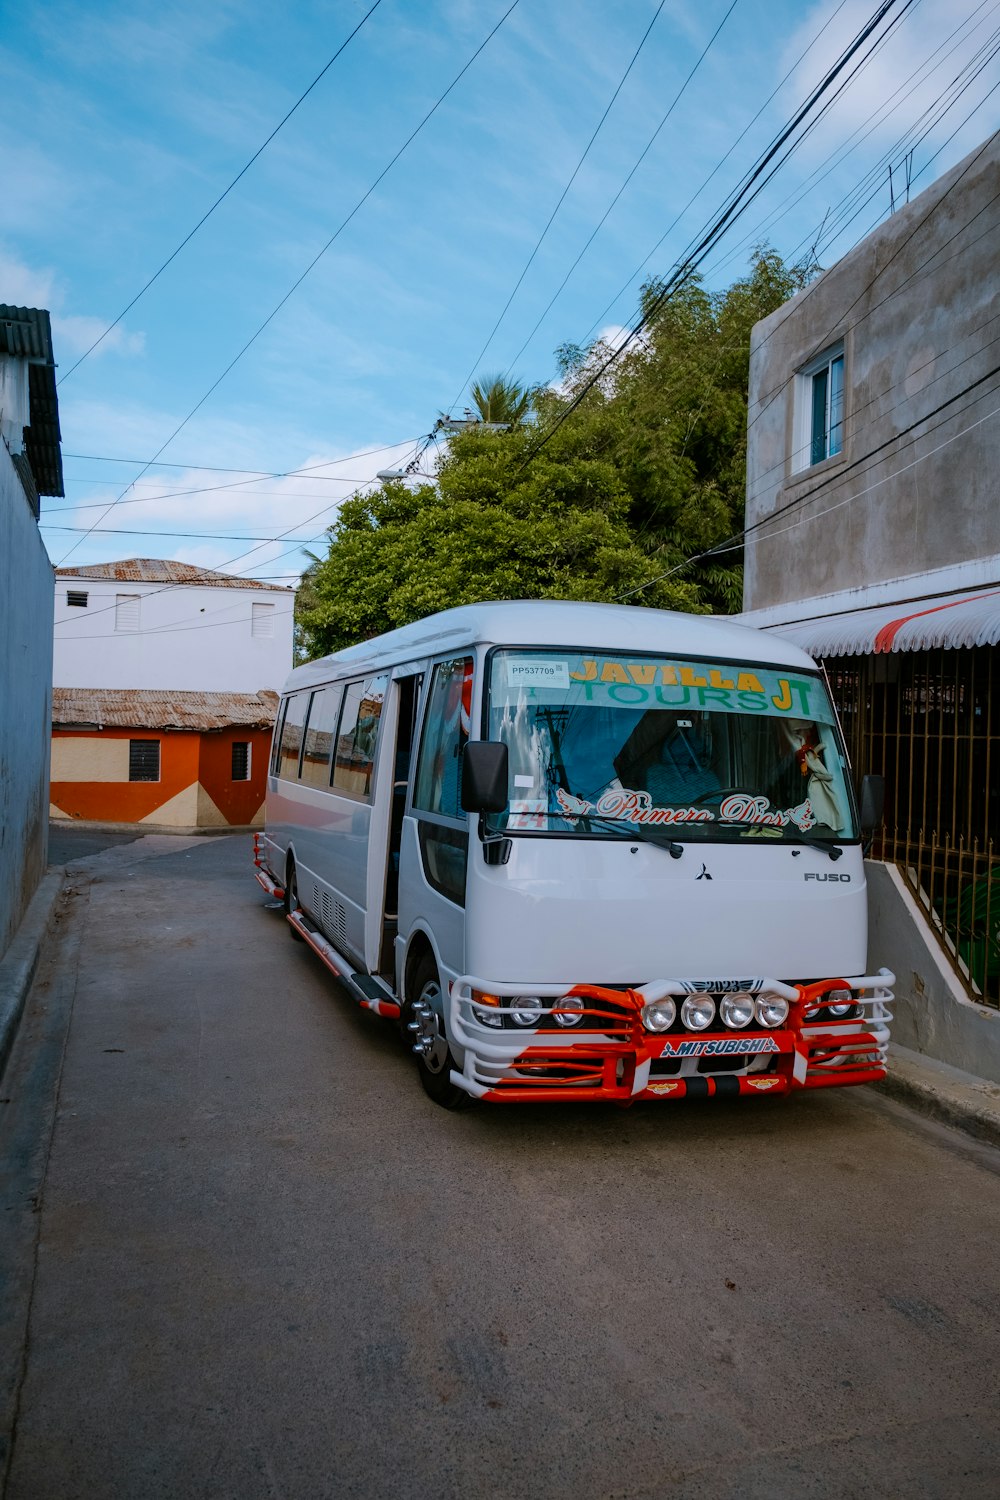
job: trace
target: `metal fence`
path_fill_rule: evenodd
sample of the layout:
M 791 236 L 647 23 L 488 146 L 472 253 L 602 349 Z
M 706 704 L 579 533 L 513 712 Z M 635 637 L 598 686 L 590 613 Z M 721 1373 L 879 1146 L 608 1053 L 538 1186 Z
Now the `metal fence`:
M 992 715 L 993 689 L 1000 674 L 1000 651 L 987 647 L 827 659 L 831 689 L 840 713 L 856 777 L 871 771 L 883 775 L 886 783 L 885 821 L 871 853 L 898 864 L 972 999 L 1000 1008 L 1000 802 L 994 782 L 1000 767 L 1000 713 Z

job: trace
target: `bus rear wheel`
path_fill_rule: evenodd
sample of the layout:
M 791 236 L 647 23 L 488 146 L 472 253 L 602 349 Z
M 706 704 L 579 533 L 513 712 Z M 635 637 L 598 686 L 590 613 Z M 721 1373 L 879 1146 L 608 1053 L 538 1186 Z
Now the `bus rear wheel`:
M 427 955 L 419 960 L 408 989 L 415 998 L 406 1002 L 403 1013 L 403 1035 L 415 1053 L 421 1083 L 428 1096 L 441 1107 L 454 1110 L 466 1107 L 473 1102 L 470 1096 L 451 1082 L 450 1071 L 456 1066 L 450 1050 L 444 1028 L 442 988 L 433 958 Z

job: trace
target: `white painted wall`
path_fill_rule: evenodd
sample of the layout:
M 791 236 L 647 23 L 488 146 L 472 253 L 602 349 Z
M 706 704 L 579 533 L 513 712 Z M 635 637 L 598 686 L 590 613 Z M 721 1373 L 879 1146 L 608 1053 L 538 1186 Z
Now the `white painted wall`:
M 250 692 L 265 688 L 280 691 L 292 666 L 294 592 L 205 585 L 137 583 L 61 575 L 56 578 L 54 629 L 53 684 L 58 687 Z M 139 630 L 118 629 L 116 601 L 123 595 L 139 595 Z M 271 637 L 251 635 L 254 604 L 268 608 L 274 631 Z M 67 592 L 86 591 L 87 608 L 67 606 Z

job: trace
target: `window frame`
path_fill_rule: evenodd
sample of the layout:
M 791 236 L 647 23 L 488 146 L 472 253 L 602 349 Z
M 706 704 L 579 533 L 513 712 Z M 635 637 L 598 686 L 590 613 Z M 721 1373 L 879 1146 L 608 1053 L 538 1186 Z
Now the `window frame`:
M 252 741 L 242 741 L 232 740 L 231 745 L 231 780 L 235 783 L 246 783 L 252 780 Z M 245 774 L 241 776 L 235 775 L 235 767 L 236 751 L 238 746 L 244 747 L 246 752 L 245 759 Z
M 822 350 L 796 372 L 794 383 L 793 439 L 791 458 L 791 471 L 793 475 L 807 474 L 823 464 L 843 459 L 846 448 L 847 424 L 847 352 L 845 340 L 839 339 Z M 824 401 L 824 451 L 822 457 L 814 457 L 816 441 L 815 420 L 816 380 L 826 374 Z M 840 403 L 839 422 L 833 423 L 833 369 L 838 363 L 840 367 Z M 836 426 L 839 433 L 839 447 L 830 452 L 831 433 Z

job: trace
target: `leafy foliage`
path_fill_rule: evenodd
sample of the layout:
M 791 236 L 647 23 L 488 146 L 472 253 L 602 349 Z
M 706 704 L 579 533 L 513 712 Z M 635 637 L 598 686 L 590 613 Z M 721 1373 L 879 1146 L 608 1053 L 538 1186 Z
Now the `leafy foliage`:
M 691 557 L 717 547 L 742 528 L 750 331 L 808 280 L 804 269 L 788 268 L 772 250 L 754 253 L 749 275 L 721 293 L 708 293 L 695 277 L 663 300 L 655 282 L 643 288 L 644 332 L 572 407 L 611 352 L 602 344 L 558 350 L 563 377 L 561 388 L 528 391 L 497 376 L 483 377 L 473 389 L 473 400 L 483 420 L 511 422 L 506 433 L 465 432 L 452 438 L 435 482 L 412 488 L 395 480 L 345 502 L 331 531 L 328 554 L 310 567 L 297 614 L 301 643 L 312 654 L 329 652 L 444 608 L 481 599 L 552 598 L 611 600 L 637 589 L 630 601 L 654 607 L 726 613 L 741 607 L 740 553 L 727 550 L 692 564 Z

